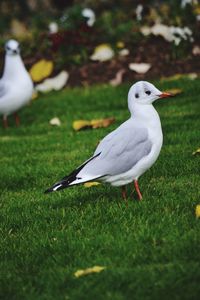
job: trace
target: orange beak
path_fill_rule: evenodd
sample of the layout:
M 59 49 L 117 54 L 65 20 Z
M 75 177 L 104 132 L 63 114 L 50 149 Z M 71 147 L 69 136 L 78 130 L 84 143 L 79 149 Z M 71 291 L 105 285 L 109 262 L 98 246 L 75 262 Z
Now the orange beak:
M 159 95 L 157 96 L 160 98 L 164 98 L 171 97 L 175 96 L 171 93 L 165 92 L 163 92 Z

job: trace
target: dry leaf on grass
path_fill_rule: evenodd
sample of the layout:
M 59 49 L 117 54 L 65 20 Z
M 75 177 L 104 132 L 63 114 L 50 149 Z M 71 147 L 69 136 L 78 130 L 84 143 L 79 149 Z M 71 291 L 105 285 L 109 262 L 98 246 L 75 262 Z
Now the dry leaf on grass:
M 116 74 L 115 78 L 111 79 L 109 83 L 113 86 L 117 86 L 121 84 L 122 83 L 122 79 L 124 72 L 125 74 L 125 69 L 120 69 Z
M 76 120 L 78 121 L 74 121 L 73 124 L 73 129 L 76 131 L 80 131 L 78 130 L 84 129 L 91 128 L 91 124 L 90 121 L 82 120 Z
M 34 89 L 31 99 L 33 100 L 37 99 L 38 95 L 37 91 L 35 90 Z
M 46 79 L 41 83 L 37 85 L 36 85 L 35 89 L 40 92 L 46 93 L 51 91 L 53 90 L 57 91 L 62 89 L 65 85 L 66 84 L 69 77 L 69 76 L 68 72 L 64 71 L 61 71 L 59 74 L 52 78 L 48 78 Z
M 90 59 L 94 61 L 98 61 L 102 62 L 107 61 L 113 58 L 114 56 L 114 52 L 110 45 L 108 44 L 102 44 L 98 46 L 94 49 L 94 53 L 90 56 Z
M 145 63 L 130 63 L 129 65 L 129 69 L 136 72 L 136 73 L 140 74 L 144 74 L 149 71 L 150 67 L 151 69 L 151 64 Z
M 195 80 L 198 76 L 198 74 L 196 73 L 180 74 L 178 72 L 177 74 L 167 77 L 163 77 L 162 80 L 165 81 L 172 81 L 176 80 L 183 79 Z
M 107 127 L 112 124 L 115 120 L 114 118 L 107 118 L 103 119 L 97 119 L 91 120 L 91 122 L 92 128 L 96 129 L 95 128 Z
M 119 55 L 123 57 L 126 56 L 128 56 L 130 53 L 129 49 L 125 48 L 123 50 L 122 48 L 119 52 Z
M 112 124 L 115 120 L 114 118 L 108 118 L 104 119 L 95 119 L 90 121 L 86 120 L 78 120 L 73 122 L 73 129 L 77 131 L 86 129 L 90 128 L 94 129 L 103 127 L 107 127 Z
M 183 93 L 183 90 L 178 88 L 172 88 L 174 89 L 170 89 L 165 92 L 167 92 L 173 94 L 174 96 L 179 94 Z
M 86 182 L 85 184 L 84 182 L 84 187 L 89 188 L 93 186 L 96 186 L 102 184 L 98 182 Z
M 199 203 L 196 207 L 195 212 L 197 218 L 200 218 L 200 205 Z
M 32 79 L 34 82 L 38 82 L 51 75 L 51 74 L 53 70 L 53 63 L 54 62 L 43 59 L 41 60 L 40 60 L 32 66 L 30 70 L 29 71 L 30 74 Z
M 197 150 L 192 153 L 192 155 L 200 155 L 200 148 L 197 149 Z
M 61 124 L 61 122 L 59 118 L 55 117 L 53 118 L 49 121 L 49 123 L 50 125 L 55 126 L 60 126 Z
M 104 270 L 107 267 L 99 266 L 96 266 L 89 268 L 82 270 L 84 269 L 80 270 L 77 270 L 74 274 L 75 277 L 78 278 L 82 276 L 87 275 L 94 273 L 98 273 Z

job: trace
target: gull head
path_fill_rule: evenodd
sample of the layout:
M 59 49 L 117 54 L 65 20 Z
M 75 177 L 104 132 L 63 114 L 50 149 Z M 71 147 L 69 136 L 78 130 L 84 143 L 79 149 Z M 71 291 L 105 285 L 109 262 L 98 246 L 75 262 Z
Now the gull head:
M 20 47 L 19 44 L 16 40 L 12 39 L 8 41 L 7 41 L 5 45 L 6 54 L 11 56 L 18 55 L 19 55 L 20 51 Z
M 152 84 L 146 81 L 140 81 L 136 83 L 130 88 L 128 95 L 128 102 L 129 110 L 131 111 L 135 103 L 143 105 L 148 105 L 152 104 L 155 100 L 168 97 L 173 96 L 172 94 L 164 92 L 162 92 L 158 89 Z

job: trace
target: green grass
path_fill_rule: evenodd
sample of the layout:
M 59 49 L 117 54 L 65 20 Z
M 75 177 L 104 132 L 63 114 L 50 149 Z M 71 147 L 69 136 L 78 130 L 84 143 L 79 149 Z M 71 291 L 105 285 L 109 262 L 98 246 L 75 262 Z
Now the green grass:
M 101 86 L 82 89 L 68 89 L 64 91 L 43 96 L 21 111 L 22 126 L 16 129 L 12 121 L 8 130 L 0 129 L 0 142 L 1 156 L 0 160 L 1 226 L 1 250 L 0 281 L 1 299 L 53 300 L 58 299 L 117 299 L 199 299 L 200 291 L 200 221 L 195 218 L 195 206 L 200 203 L 199 168 L 199 157 L 191 155 L 200 145 L 200 121 L 199 108 L 200 80 L 193 81 L 180 81 L 155 84 L 161 89 L 176 87 L 183 88 L 184 93 L 176 98 L 159 101 L 155 105 L 160 114 L 164 133 L 164 144 L 159 158 L 153 167 L 140 178 L 140 184 L 144 199 L 141 203 L 134 200 L 135 195 L 129 198 L 129 205 L 127 209 L 121 198 L 120 189 L 106 185 L 102 185 L 88 189 L 82 186 L 75 187 L 56 193 L 44 195 L 43 191 L 76 167 L 92 154 L 99 140 L 129 117 L 126 98 L 129 86 L 125 85 L 116 88 Z M 111 117 L 116 117 L 116 123 L 109 127 L 90 131 L 74 132 L 72 128 L 72 120 Z M 105 270 L 98 274 L 89 275 L 78 279 L 74 277 L 74 272 L 78 269 L 90 267 L 95 265 L 107 266 Z M 62 122 L 62 127 L 51 127 L 48 123 L 53 116 L 58 116 Z

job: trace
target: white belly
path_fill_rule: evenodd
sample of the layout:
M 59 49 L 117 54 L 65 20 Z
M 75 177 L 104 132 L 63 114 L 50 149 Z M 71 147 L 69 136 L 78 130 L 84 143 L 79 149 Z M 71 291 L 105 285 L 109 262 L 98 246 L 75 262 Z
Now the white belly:
M 24 79 L 22 83 L 20 80 L 18 84 L 15 83 L 14 85 L 10 84 L 4 96 L 0 98 L 0 114 L 7 116 L 17 111 L 25 105 L 31 100 L 31 98 L 33 91 L 33 84 L 30 78 L 28 76 L 25 81 Z
M 107 182 L 114 186 L 120 186 L 128 184 L 136 180 L 146 171 L 154 164 L 158 157 L 162 146 L 163 140 L 162 130 L 160 126 L 157 130 L 149 130 L 149 138 L 152 142 L 152 148 L 150 153 L 139 161 L 128 171 L 124 173 L 118 175 L 106 177 L 102 179 L 105 182 Z

